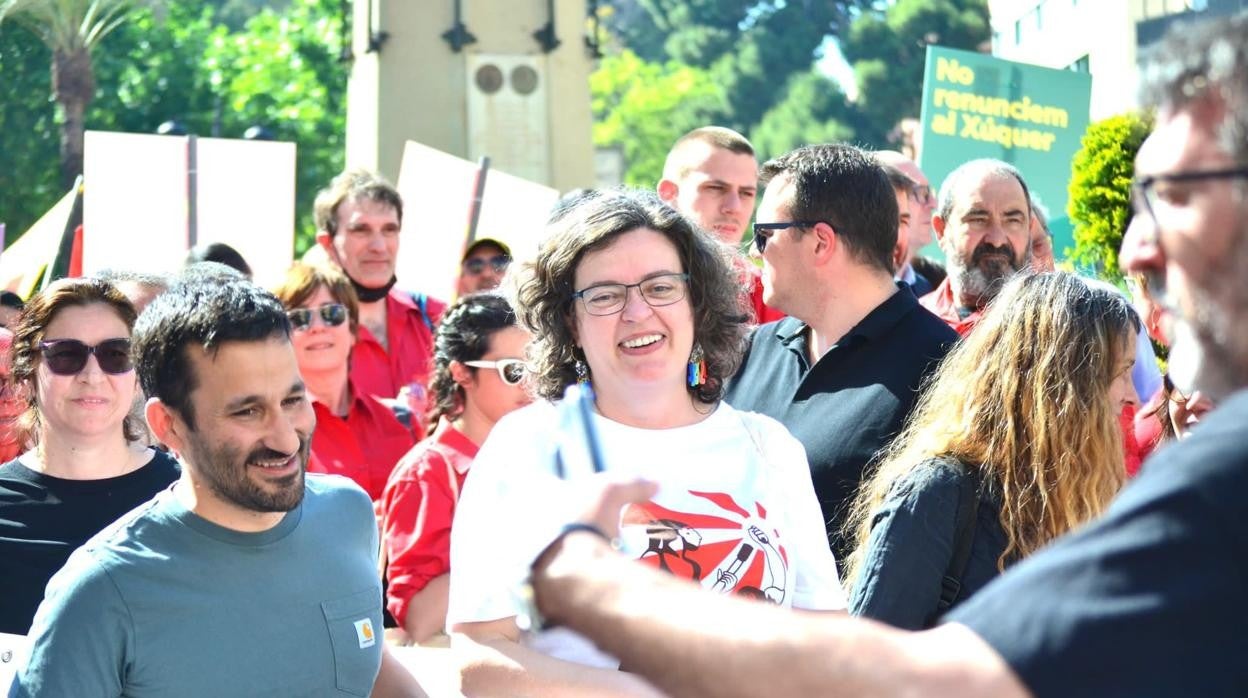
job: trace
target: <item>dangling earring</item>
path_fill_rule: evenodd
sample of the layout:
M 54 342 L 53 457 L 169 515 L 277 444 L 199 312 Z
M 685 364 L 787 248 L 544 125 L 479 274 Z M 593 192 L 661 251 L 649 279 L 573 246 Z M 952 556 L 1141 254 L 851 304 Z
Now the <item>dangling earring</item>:
M 574 363 L 574 370 L 576 374 L 578 384 L 585 385 L 590 383 L 588 366 L 582 359 L 576 359 Z
M 695 344 L 689 360 L 687 374 L 687 380 L 689 387 L 694 388 L 698 387 L 706 382 L 706 369 L 703 352 L 699 344 Z

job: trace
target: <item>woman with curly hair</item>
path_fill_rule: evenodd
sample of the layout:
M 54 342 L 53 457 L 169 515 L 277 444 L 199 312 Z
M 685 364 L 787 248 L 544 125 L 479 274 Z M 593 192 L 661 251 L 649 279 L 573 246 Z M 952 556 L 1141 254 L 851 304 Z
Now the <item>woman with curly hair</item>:
M 434 403 L 427 420 L 431 434 L 403 457 L 390 476 L 381 500 L 383 546 L 387 557 L 387 607 L 412 643 L 425 643 L 443 632 L 447 607 L 451 530 L 458 498 L 478 449 L 500 418 L 531 401 L 523 385 L 526 372 L 522 354 L 531 336 L 517 324 L 516 314 L 503 296 L 490 293 L 467 295 L 445 312 L 437 329 L 429 393 Z
M 858 546 L 848 559 L 847 580 L 852 580 L 850 612 L 913 630 L 931 626 L 945 610 L 969 597 L 1010 565 L 1101 513 L 1118 491 L 1126 476 L 1118 414 L 1134 397 L 1131 376 L 1138 319 L 1123 295 L 1090 285 L 1070 273 L 1045 273 L 1016 278 L 1007 285 L 974 330 L 948 355 L 925 389 L 903 431 L 879 458 L 879 466 L 864 483 L 853 506 L 847 530 Z
M 464 692 L 473 695 L 653 695 L 655 690 L 581 636 L 563 629 L 522 635 L 517 619 L 525 609 L 517 593 L 537 552 L 586 504 L 580 493 L 596 470 L 584 444 L 560 427 L 556 402 L 572 382 L 590 383 L 596 400 L 592 416 L 609 476 L 649 478 L 662 485 L 656 497 L 623 513 L 621 549 L 641 562 L 718 592 L 741 594 L 777 604 L 813 610 L 841 609 L 845 604 L 802 447 L 776 420 L 738 411 L 721 402 L 725 382 L 739 363 L 747 327 L 729 251 L 649 193 L 610 192 L 584 197 L 552 223 L 535 261 L 522 269 L 517 295 L 521 322 L 534 333 L 529 352 L 533 388 L 541 400 L 502 419 L 478 454 L 456 515 L 448 623 L 459 654 Z

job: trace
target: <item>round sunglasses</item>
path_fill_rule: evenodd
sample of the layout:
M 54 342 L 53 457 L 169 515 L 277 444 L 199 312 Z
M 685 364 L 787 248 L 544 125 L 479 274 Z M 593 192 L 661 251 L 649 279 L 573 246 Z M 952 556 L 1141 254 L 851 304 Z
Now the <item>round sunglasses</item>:
M 323 324 L 328 327 L 336 327 L 341 325 L 347 320 L 348 314 L 346 306 L 340 303 L 327 303 L 315 308 L 299 308 L 286 311 L 287 315 L 294 330 L 302 331 L 310 328 L 312 324 L 313 311 L 319 316 Z
M 102 341 L 95 345 L 89 345 L 75 339 L 64 339 L 42 342 L 39 345 L 44 360 L 48 368 L 53 374 L 65 376 L 79 374 L 85 367 L 89 356 L 94 354 L 101 371 L 114 375 L 126 373 L 134 369 L 130 353 L 131 340 L 127 338 L 115 338 Z
M 479 368 L 492 368 L 496 370 L 503 382 L 509 385 L 519 384 L 524 378 L 527 372 L 527 368 L 522 360 L 516 359 L 501 359 L 499 360 L 476 360 L 462 362 L 467 366 Z

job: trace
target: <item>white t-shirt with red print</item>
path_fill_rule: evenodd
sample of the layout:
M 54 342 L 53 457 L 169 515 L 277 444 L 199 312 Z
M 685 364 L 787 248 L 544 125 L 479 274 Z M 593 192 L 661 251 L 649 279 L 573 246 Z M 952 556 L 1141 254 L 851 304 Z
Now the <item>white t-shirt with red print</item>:
M 698 583 L 711 592 L 740 594 L 788 607 L 815 610 L 840 610 L 846 606 L 803 448 L 779 422 L 760 414 L 738 411 L 723 402 L 706 419 L 694 425 L 662 430 L 634 428 L 594 415 L 607 471 L 625 478 L 642 477 L 657 482 L 661 488 L 651 502 L 626 508 L 621 521 L 622 552 L 645 564 Z M 540 401 L 508 415 L 497 424 L 479 452 L 463 491 L 452 530 L 450 602 L 447 623 L 491 621 L 518 615 L 522 608 L 517 594 L 532 561 L 565 524 L 579 517 L 590 504 L 592 467 L 587 450 L 578 436 L 568 437 L 559 453 L 566 478 L 558 478 L 555 454 L 562 438 L 557 407 Z M 618 661 L 598 651 L 589 641 L 564 628 L 526 638 L 528 645 L 556 658 L 599 666 L 618 667 Z

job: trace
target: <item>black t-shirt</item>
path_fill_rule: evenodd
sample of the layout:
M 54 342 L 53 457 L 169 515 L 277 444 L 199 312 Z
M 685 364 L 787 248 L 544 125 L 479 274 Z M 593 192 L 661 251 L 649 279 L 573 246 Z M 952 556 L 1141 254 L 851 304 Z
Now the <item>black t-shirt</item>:
M 1099 521 L 1028 558 L 946 617 L 970 627 L 997 651 L 1036 696 L 1248 696 L 1248 391 L 1241 391 L 1209 415 L 1190 438 L 1155 454 Z
M 809 327 L 793 317 L 758 327 L 740 369 L 728 387 L 725 400 L 737 409 L 762 413 L 780 421 L 804 445 L 834 552 L 841 561 L 848 549 L 840 534 L 846 507 L 858 489 L 865 465 L 895 436 L 914 404 L 921 383 L 958 339 L 957 334 L 936 316 L 920 306 L 910 289 L 902 288 L 874 309 L 811 366 L 807 354 Z
M 30 469 L 16 460 L 0 465 L 0 625 L 0 633 L 27 634 L 48 580 L 62 566 L 73 551 L 106 526 L 149 499 L 178 479 L 181 471 L 177 462 L 158 450 L 147 464 L 122 476 L 97 480 L 70 480 L 49 476 Z

